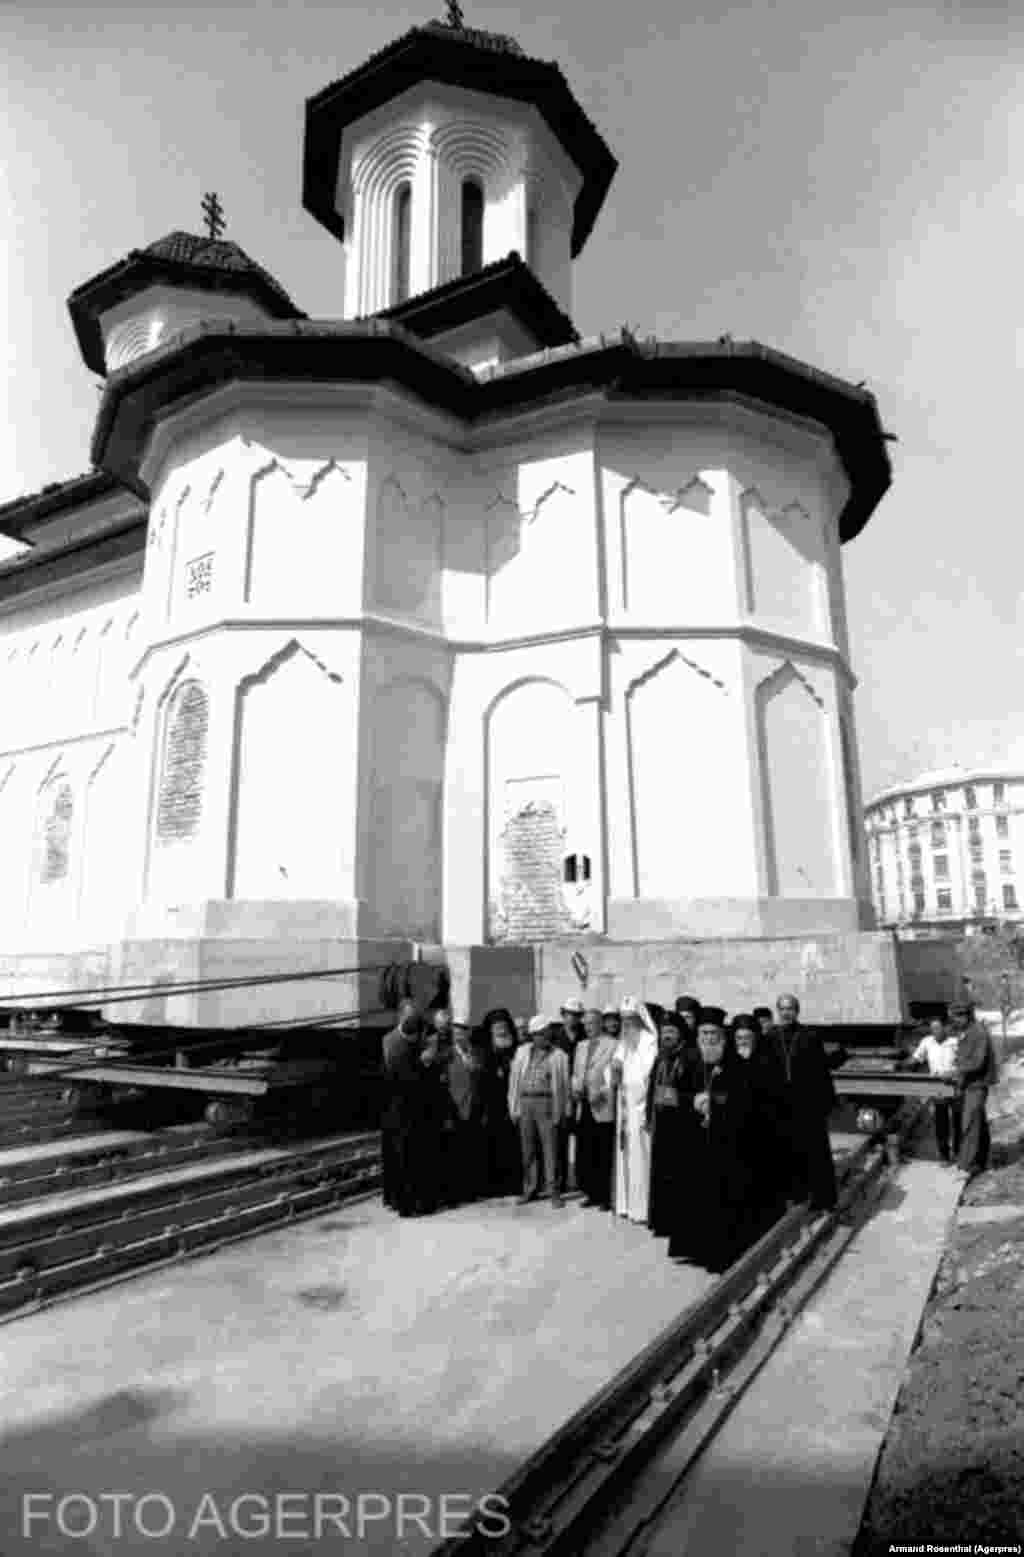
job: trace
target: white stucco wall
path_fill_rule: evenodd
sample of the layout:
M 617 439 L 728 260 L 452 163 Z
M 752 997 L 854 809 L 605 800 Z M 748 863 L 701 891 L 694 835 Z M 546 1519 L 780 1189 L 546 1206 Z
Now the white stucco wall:
M 534 925 L 628 937 L 817 933 L 857 928 L 865 865 L 850 846 L 859 789 L 836 524 L 846 485 L 822 433 L 745 409 L 647 405 L 522 419 L 514 431 L 473 434 L 388 391 L 356 397 L 296 383 L 222 392 L 157 429 L 146 469 L 153 496 L 144 574 L 55 595 L 48 604 L 5 613 L 0 649 L 34 661 L 17 703 L 27 724 L 0 764 L 0 849 L 10 880 L 4 935 L 83 944 L 127 918 L 134 937 L 194 934 L 198 915 L 226 936 L 318 907 L 341 933 L 472 945 L 508 934 L 509 903 L 521 937 Z M 169 730 L 186 686 L 202 688 L 202 752 L 185 732 L 168 779 Z M 66 781 L 73 797 L 66 873 L 44 883 L 41 861 L 61 848 L 56 790 Z M 46 700 L 41 667 L 71 640 L 67 669 L 46 671 L 63 700 Z

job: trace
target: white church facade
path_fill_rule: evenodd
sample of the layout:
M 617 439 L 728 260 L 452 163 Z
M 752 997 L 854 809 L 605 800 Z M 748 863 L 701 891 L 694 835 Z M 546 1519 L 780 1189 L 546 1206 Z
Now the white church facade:
M 86 362 L 107 379 L 92 444 L 92 471 L 0 509 L 0 530 L 29 547 L 0 568 L 0 974 L 9 989 L 238 970 L 389 960 L 414 944 L 444 948 L 468 967 L 521 967 L 525 947 L 586 947 L 592 961 L 666 966 L 666 947 L 774 945 L 792 979 L 811 962 L 853 989 L 871 963 L 887 1014 L 894 998 L 886 938 L 873 936 L 840 548 L 863 528 L 890 481 L 885 442 L 873 396 L 753 342 L 669 343 L 619 334 L 580 341 L 571 324 L 571 268 L 599 212 L 616 164 L 555 67 L 527 59 L 512 41 L 433 22 L 410 32 L 307 104 L 303 203 L 345 247 L 344 320 L 312 321 L 232 242 L 178 233 L 131 255 L 75 291 L 69 309 Z M 290 986 L 257 1008 L 286 1014 L 336 997 Z M 466 1012 L 495 987 L 468 975 L 455 992 Z M 256 1008 L 228 1001 L 190 1014 L 232 1021 Z

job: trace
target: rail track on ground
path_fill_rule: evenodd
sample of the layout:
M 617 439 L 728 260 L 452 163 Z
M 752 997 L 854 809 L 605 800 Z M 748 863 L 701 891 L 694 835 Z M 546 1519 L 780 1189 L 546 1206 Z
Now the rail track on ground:
M 203 1121 L 144 1131 L 89 1129 L 60 1142 L 42 1142 L 24 1151 L 0 1151 L 0 1214 L 8 1208 L 50 1196 L 122 1182 L 151 1173 L 227 1157 L 282 1142 L 269 1140 L 266 1134 L 247 1130 L 226 1134 Z
M 825 1276 L 837 1263 L 888 1183 L 895 1137 L 906 1141 L 921 1117 L 921 1102 L 907 1102 L 884 1133 L 866 1139 L 837 1169 L 839 1200 L 835 1211 L 815 1214 L 806 1206 L 794 1207 L 690 1308 L 641 1351 L 498 1488 L 483 1521 L 433 1550 L 436 1557 L 642 1557 L 668 1504 L 685 1495 L 687 1473 Z M 503 1509 L 510 1527 L 505 1535 L 495 1535 L 495 1508 Z M 662 1476 L 650 1474 L 671 1447 L 671 1470 Z
M 284 1146 L 237 1150 L 237 1143 L 201 1137 L 196 1152 L 207 1151 L 207 1160 L 128 1175 L 101 1187 L 0 1207 L 0 1324 L 65 1298 L 111 1284 L 142 1271 L 175 1262 L 257 1233 L 325 1212 L 379 1188 L 381 1163 L 378 1132 L 351 1132 Z

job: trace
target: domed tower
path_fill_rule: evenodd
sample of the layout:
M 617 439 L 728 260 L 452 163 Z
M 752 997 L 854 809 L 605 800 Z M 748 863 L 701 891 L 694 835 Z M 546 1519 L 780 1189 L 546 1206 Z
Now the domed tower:
M 181 331 L 212 317 L 253 324 L 305 317 L 276 280 L 232 241 L 175 230 L 141 250 L 133 250 L 123 259 L 78 287 L 69 297 L 68 306 L 80 350 L 87 365 L 98 375 L 108 375 L 156 348 Z
M 615 172 L 616 162 L 555 65 L 528 58 L 513 38 L 466 28 L 455 6 L 448 22 L 418 26 L 307 102 L 303 199 L 306 209 L 345 246 L 344 317 L 388 314 L 474 367 L 573 339 L 571 262 L 583 250 Z

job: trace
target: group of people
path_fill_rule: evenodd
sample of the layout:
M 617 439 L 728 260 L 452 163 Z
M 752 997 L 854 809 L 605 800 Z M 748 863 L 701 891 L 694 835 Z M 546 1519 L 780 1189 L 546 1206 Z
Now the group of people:
M 828 1059 L 819 1036 L 800 1022 L 797 997 L 783 994 L 774 1012 L 765 1007 L 727 1019 L 724 1011 L 683 995 L 671 1011 L 631 998 L 602 1011 L 568 999 L 557 1022 L 541 1015 L 518 1025 L 507 1010 L 490 1011 L 476 1032 L 454 1027 L 447 1009 L 422 1015 L 407 1001 L 382 1046 L 387 1100 L 382 1121 L 384 1199 L 399 1215 L 419 1215 L 469 1199 L 516 1194 L 523 1205 L 545 1195 L 561 1206 L 574 1154 L 576 1185 L 587 1204 L 649 1227 L 654 1236 L 667 1239 L 669 1256 L 721 1272 L 761 1235 L 789 1202 L 806 1199 L 818 1210 L 834 1207 L 837 1190 L 826 1121 L 837 1101 Z
M 938 1156 L 966 1180 L 987 1169 L 990 1150 L 990 1134 L 985 1105 L 990 1087 L 996 1080 L 997 1065 L 991 1037 L 984 1025 L 974 1020 L 970 1005 L 958 1001 L 949 1007 L 948 1021 L 936 1016 L 929 1021 L 929 1029 L 910 1057 L 913 1064 L 926 1065 L 931 1075 L 951 1083 L 950 1096 L 933 1099 L 932 1108 Z

